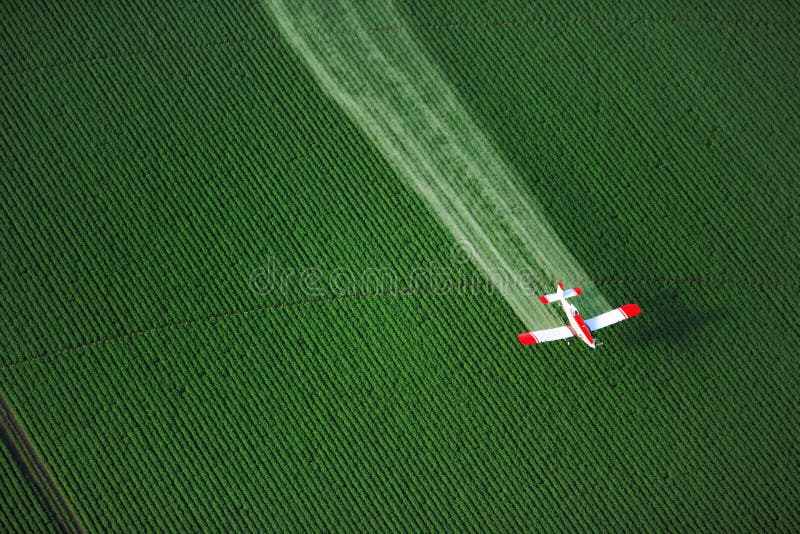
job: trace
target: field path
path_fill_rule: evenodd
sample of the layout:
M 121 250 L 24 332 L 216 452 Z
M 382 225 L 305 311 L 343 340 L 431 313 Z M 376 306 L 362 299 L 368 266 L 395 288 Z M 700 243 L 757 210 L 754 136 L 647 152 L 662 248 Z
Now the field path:
M 36 491 L 60 531 L 66 533 L 81 533 L 85 531 L 45 466 L 37 454 L 27 435 L 19 423 L 4 397 L 0 394 L 0 446 L 7 446 L 16 462 Z
M 313 72 L 323 90 L 340 105 L 384 155 L 396 171 L 426 203 L 454 237 L 454 262 L 470 260 L 485 274 L 528 328 L 559 325 L 557 310 L 542 306 L 534 296 L 551 290 L 557 279 L 569 284 L 581 283 L 587 294 L 579 305 L 587 316 L 611 307 L 549 224 L 529 185 L 523 185 L 460 103 L 453 89 L 419 48 L 390 2 L 285 2 L 276 0 L 266 2 L 285 37 Z

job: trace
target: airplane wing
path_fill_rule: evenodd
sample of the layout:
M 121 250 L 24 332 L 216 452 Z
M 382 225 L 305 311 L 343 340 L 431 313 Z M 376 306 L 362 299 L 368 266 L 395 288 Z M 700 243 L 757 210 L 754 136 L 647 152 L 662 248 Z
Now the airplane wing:
M 564 292 L 562 294 L 563 298 L 569 298 L 580 295 L 582 294 L 582 290 L 578 287 L 563 289 L 563 286 L 559 284 L 559 288 Z M 557 301 L 559 296 L 558 293 L 553 293 L 551 294 L 543 295 L 538 298 L 544 304 L 546 304 Z
M 565 289 L 563 293 L 563 297 L 565 298 L 569 298 L 583 294 L 581 288 L 577 287 L 572 287 L 574 288 Z
M 519 334 L 518 338 L 521 344 L 527 345 L 569 338 L 573 336 L 574 334 L 568 326 L 560 327 L 544 330 L 523 333 Z
M 619 322 L 639 314 L 641 311 L 640 307 L 636 304 L 627 304 L 615 309 L 584 321 L 591 331 L 597 330 Z

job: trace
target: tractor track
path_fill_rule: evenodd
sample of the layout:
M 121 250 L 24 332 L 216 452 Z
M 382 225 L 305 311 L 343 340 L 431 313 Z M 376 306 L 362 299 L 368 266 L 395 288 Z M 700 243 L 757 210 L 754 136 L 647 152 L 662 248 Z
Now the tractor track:
M 84 529 L 56 484 L 15 415 L 4 396 L 0 395 L 0 438 L 5 446 L 9 449 L 13 459 L 26 478 L 32 485 L 42 504 L 47 510 L 48 514 L 62 533 L 83 533 Z

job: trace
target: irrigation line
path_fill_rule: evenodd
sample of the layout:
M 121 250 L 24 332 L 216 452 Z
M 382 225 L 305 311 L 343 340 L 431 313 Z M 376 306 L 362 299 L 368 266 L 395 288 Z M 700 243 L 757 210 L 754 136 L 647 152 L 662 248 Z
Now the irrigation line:
M 409 286 L 384 291 L 366 292 L 354 292 L 337 295 L 308 298 L 225 311 L 217 313 L 159 324 L 133 331 L 129 331 L 103 337 L 99 337 L 57 349 L 46 351 L 42 353 L 12 362 L 0 367 L 0 372 L 8 371 L 31 364 L 42 359 L 60 356 L 85 350 L 93 347 L 136 338 L 172 328 L 178 328 L 232 318 L 241 317 L 263 312 L 287 309 L 317 304 L 323 304 L 348 300 L 358 300 L 396 296 L 404 296 L 427 292 L 439 295 L 450 294 L 460 291 L 478 292 L 487 290 L 487 285 L 477 282 L 458 284 L 446 284 L 430 286 Z
M 486 284 L 470 283 L 422 287 L 412 286 L 385 291 L 351 293 L 329 297 L 321 297 L 269 304 L 243 309 L 230 310 L 208 315 L 160 324 L 134 331 L 98 338 L 57 349 L 49 350 L 34 356 L 19 360 L 0 367 L 0 372 L 8 371 L 44 359 L 77 352 L 96 346 L 132 339 L 172 328 L 178 328 L 264 312 L 317 304 L 322 304 L 344 300 L 388 297 L 409 295 L 424 292 L 429 292 L 440 295 L 456 291 L 487 291 Z M 690 278 L 633 278 L 616 277 L 594 280 L 595 285 L 616 285 L 677 286 L 717 286 L 740 287 L 744 290 L 750 291 L 755 288 L 784 287 L 796 288 L 800 282 L 790 281 L 746 279 L 725 279 L 700 277 Z M 591 280 L 577 280 L 576 284 L 585 287 Z

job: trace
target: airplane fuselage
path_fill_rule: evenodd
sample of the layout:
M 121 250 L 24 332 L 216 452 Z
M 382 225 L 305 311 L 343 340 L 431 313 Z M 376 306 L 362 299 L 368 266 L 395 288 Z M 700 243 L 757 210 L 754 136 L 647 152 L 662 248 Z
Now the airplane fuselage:
M 562 307 L 568 319 L 570 328 L 573 331 L 574 335 L 580 339 L 590 347 L 595 349 L 596 343 L 589 328 L 580 314 L 577 308 L 562 297 L 560 300 Z

